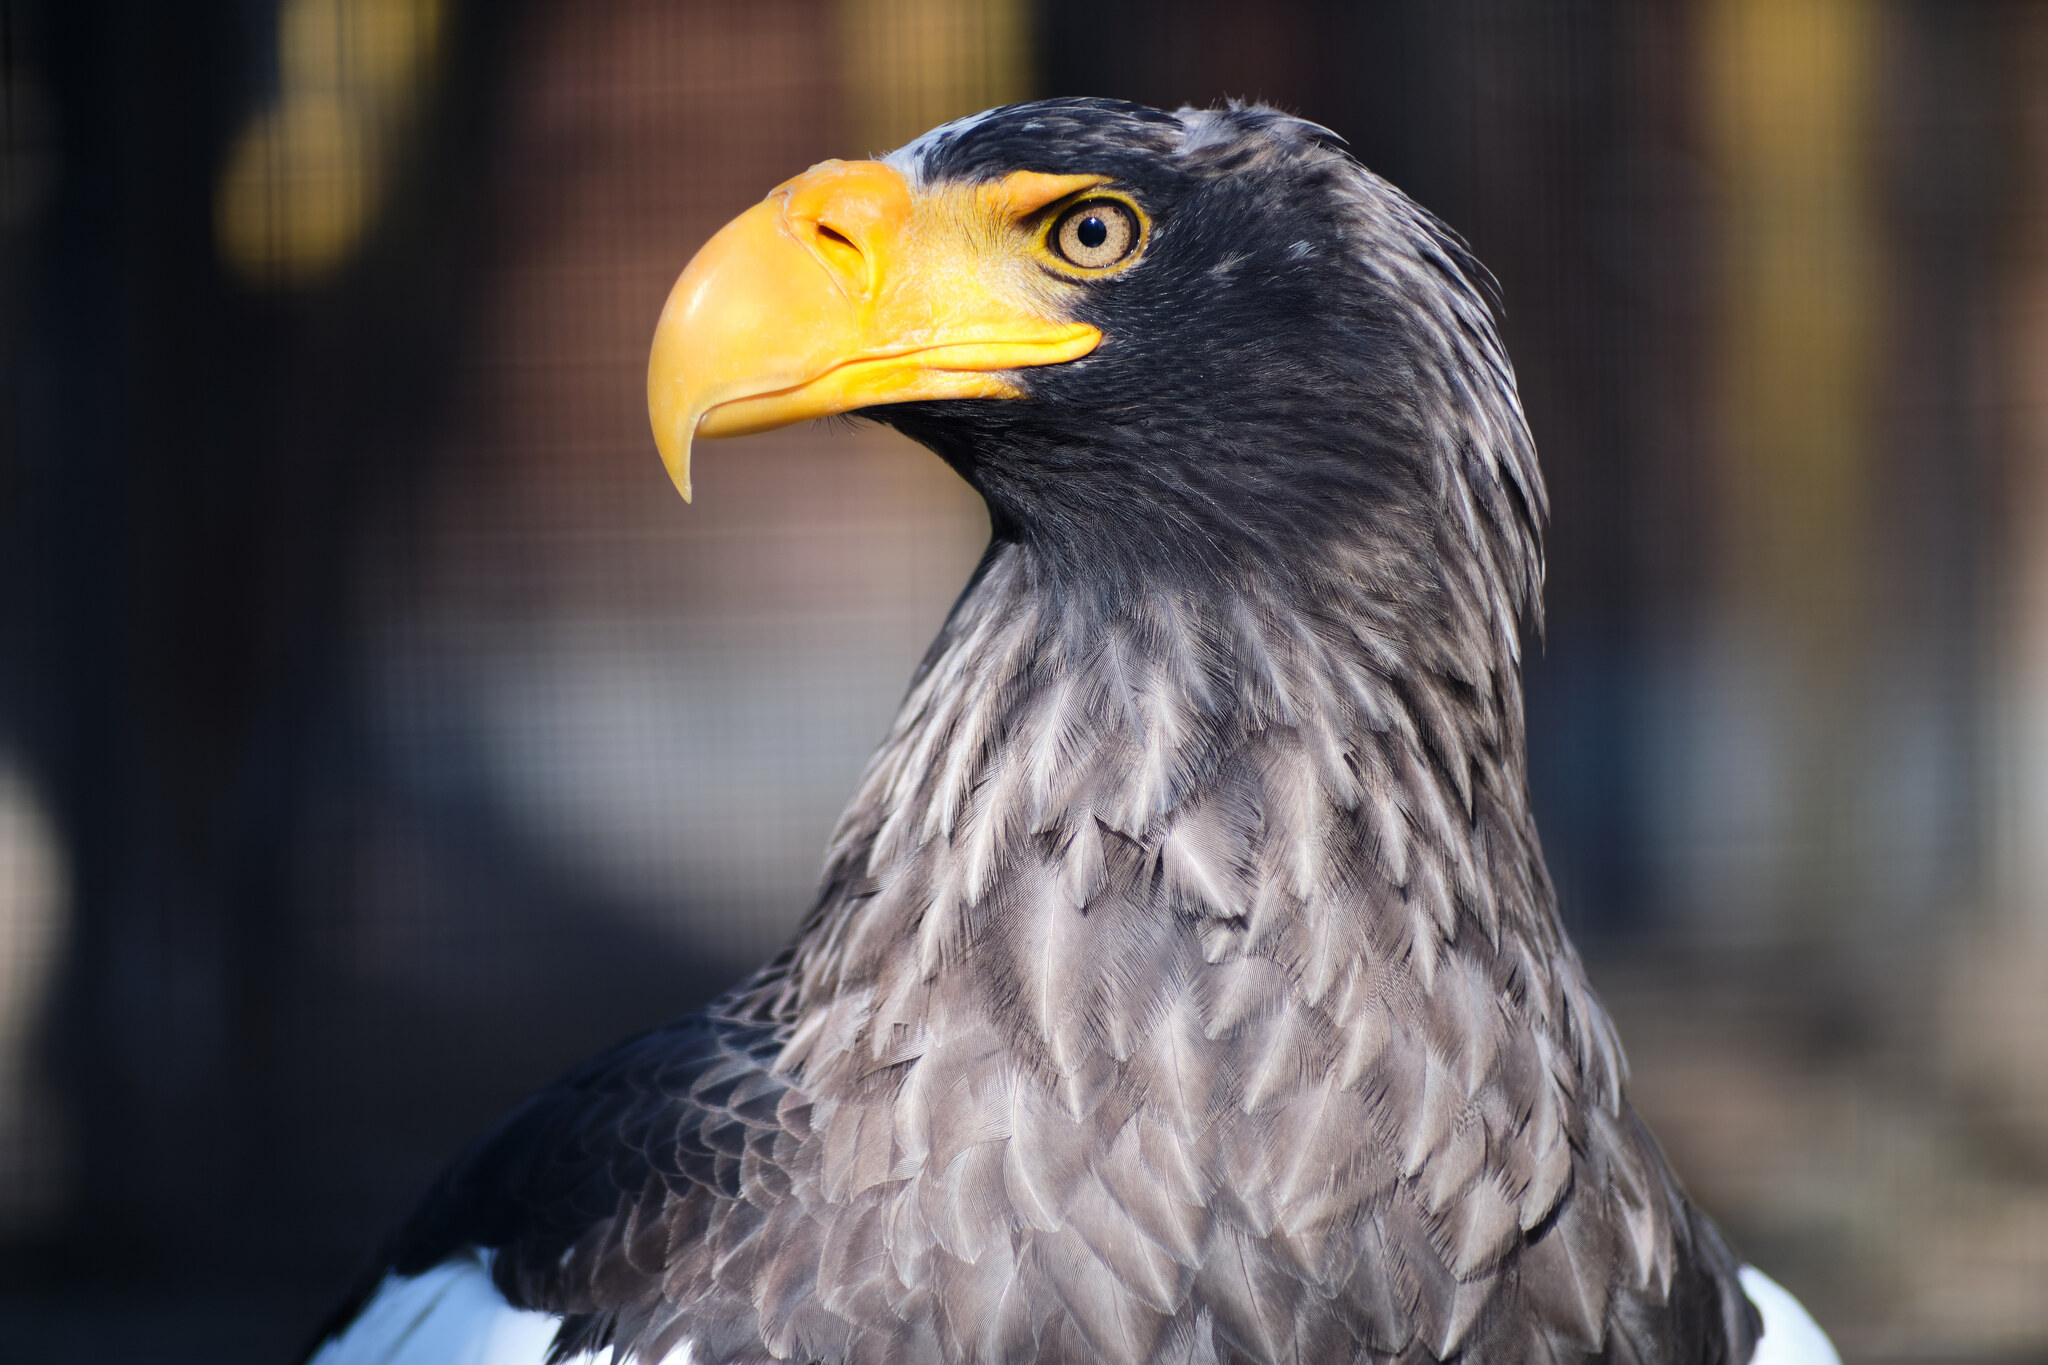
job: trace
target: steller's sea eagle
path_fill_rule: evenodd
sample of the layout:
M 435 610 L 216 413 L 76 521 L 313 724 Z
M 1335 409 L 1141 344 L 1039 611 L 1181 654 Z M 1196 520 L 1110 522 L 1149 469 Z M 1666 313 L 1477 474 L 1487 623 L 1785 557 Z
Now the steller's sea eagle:
M 987 500 L 994 536 L 832 837 L 819 896 L 789 947 L 716 1003 L 589 1060 L 511 1113 L 442 1174 L 313 1349 L 315 1365 L 1165 1362 L 1832 1362 L 1832 1349 L 1794 1300 L 1740 1261 L 1687 1196 L 1625 1097 L 1622 1048 L 1561 926 L 1527 799 L 1519 639 L 1539 613 L 1545 492 L 1481 269 L 1454 235 L 1313 125 L 1262 106 L 1176 112 L 1069 98 L 1007 107 L 945 125 L 880 161 L 823 163 L 787 182 L 712 238 L 676 283 L 655 337 L 648 387 L 658 447 L 686 497 L 691 442 L 855 411 L 928 445 Z

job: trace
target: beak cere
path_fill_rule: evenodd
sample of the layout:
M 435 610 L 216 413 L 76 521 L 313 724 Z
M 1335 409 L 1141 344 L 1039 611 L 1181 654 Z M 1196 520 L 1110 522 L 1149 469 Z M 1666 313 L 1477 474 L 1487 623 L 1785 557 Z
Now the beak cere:
M 1094 326 L 1047 316 L 1058 296 L 1024 254 L 1029 217 L 1066 178 L 1034 176 L 1030 186 L 995 185 L 916 192 L 899 172 L 883 163 L 831 161 L 792 179 L 720 230 L 689 263 L 668 298 L 654 337 L 648 377 L 650 414 L 657 446 L 682 496 L 689 499 L 692 438 L 737 436 L 879 404 L 940 399 L 1024 397 L 1007 372 L 1076 359 L 1094 350 L 1102 336 Z M 1074 177 L 1077 188 L 1098 178 Z

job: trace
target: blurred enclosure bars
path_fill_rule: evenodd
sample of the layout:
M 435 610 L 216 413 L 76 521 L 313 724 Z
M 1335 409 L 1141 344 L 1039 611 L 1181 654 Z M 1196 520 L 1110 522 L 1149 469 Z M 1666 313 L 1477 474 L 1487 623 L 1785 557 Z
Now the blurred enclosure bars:
M 695 507 L 677 502 L 643 427 L 643 350 L 667 285 L 705 235 L 772 185 L 821 157 L 881 151 L 947 116 L 1029 94 L 1106 93 L 1166 104 L 1259 96 L 1316 118 L 1468 236 L 1502 281 L 1509 337 L 1554 494 L 1548 635 L 1531 683 L 1537 805 L 1562 895 L 1635 1056 L 1635 1093 L 1703 1202 L 1863 1360 L 2048 1357 L 2048 4 L 1957 0 L 1267 0 L 576 0 L 237 0 L 179 4 L 5 4 L 0 256 L 0 1265 L 0 1333 L 22 1357 L 279 1360 L 440 1159 L 520 1093 L 607 1040 L 695 1005 L 771 951 L 802 912 L 830 821 L 987 532 L 977 502 L 930 456 L 853 423 L 704 448 Z

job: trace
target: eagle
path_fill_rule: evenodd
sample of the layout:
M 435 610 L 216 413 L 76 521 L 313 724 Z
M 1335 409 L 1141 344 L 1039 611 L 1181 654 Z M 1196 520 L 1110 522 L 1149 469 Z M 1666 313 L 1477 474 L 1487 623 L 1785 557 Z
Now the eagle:
M 830 840 L 818 896 L 788 947 L 714 1004 L 603 1052 L 517 1108 L 447 1167 L 320 1335 L 313 1365 L 637 1365 L 1640 1361 L 1641 1365 L 1834 1361 L 1828 1342 L 1793 1298 L 1740 1260 L 1685 1192 L 1626 1096 L 1623 1048 L 1561 924 L 1528 798 L 1520 647 L 1539 623 L 1546 494 L 1484 271 L 1457 236 L 1309 122 L 1257 104 L 1171 112 L 1102 99 L 1015 104 L 946 124 L 881 159 L 815 165 L 722 228 L 685 268 L 658 322 L 648 378 L 656 445 L 686 499 L 692 443 L 847 412 L 894 427 L 935 452 L 986 500 L 993 534 Z

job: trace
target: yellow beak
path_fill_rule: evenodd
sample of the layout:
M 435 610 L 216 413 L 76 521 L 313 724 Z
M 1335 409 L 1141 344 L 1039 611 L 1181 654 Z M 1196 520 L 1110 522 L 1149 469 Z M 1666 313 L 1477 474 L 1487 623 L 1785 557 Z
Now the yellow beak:
M 1007 371 L 1074 360 L 1094 350 L 1102 336 L 1094 326 L 1052 317 L 1059 293 L 1018 247 L 1028 236 L 1027 218 L 1044 205 L 1101 179 L 1022 173 L 991 185 L 919 194 L 895 169 L 878 162 L 826 162 L 784 184 L 718 232 L 689 263 L 668 298 L 654 337 L 648 377 L 650 414 L 657 446 L 683 498 L 689 499 L 692 438 L 738 436 L 862 407 L 919 400 L 1023 397 Z
M 647 408 L 661 456 L 684 499 L 690 498 L 690 442 L 697 436 L 742 436 L 860 407 L 934 399 L 1014 399 L 1025 395 L 1005 372 L 1082 357 L 1103 341 L 1095 326 L 1053 317 L 1058 293 L 1019 249 L 1029 214 L 1101 177 L 1024 174 L 965 190 L 916 193 L 896 169 L 877 162 L 824 162 L 780 187 L 717 232 L 683 271 L 656 327 L 647 370 Z

